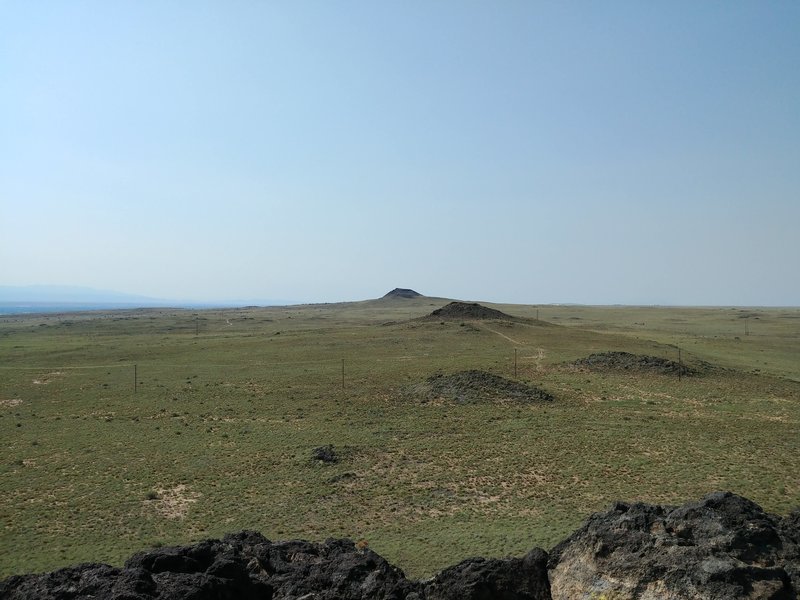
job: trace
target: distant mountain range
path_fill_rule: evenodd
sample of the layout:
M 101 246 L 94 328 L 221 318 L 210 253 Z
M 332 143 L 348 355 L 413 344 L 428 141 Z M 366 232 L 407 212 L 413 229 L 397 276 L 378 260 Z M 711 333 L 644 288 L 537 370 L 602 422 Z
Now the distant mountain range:
M 0 286 L 0 314 L 9 314 L 51 312 L 62 312 L 124 308 L 163 307 L 198 308 L 233 307 L 249 305 L 270 306 L 277 306 L 293 304 L 287 301 L 258 300 L 213 302 L 214 301 L 194 301 L 161 299 L 145 296 L 77 286 L 33 285 L 29 286 Z
M 119 303 L 141 303 L 149 305 L 169 303 L 165 300 L 138 295 L 76 286 L 32 285 L 30 286 L 0 286 L 0 302 L 23 302 L 94 303 L 98 302 Z

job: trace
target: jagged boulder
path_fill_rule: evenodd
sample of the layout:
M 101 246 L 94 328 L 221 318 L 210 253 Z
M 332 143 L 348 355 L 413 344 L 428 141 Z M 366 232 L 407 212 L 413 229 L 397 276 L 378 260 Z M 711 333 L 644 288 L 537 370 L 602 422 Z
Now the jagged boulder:
M 498 559 L 472 558 L 444 570 L 425 585 L 425 593 L 427 600 L 551 600 L 547 569 L 547 553 L 537 547 L 522 558 Z
M 800 516 L 783 518 L 767 514 L 756 504 L 735 494 L 719 492 L 707 496 L 699 502 L 673 507 L 618 502 L 608 512 L 595 514 L 575 533 L 552 550 L 549 559 L 549 574 L 553 600 L 599 598 L 655 600 L 728 600 L 737 599 L 796 600 L 800 584 L 797 575 L 800 564 Z
M 64 600 L 97 598 L 116 600 L 148 600 L 157 597 L 157 585 L 151 574 L 144 571 L 115 568 L 104 564 L 86 563 L 39 575 L 13 576 L 0 583 L 0 597 L 4 600 Z
M 0 583 L 0 598 L 11 600 L 64 600 L 98 598 L 117 600 L 235 600 L 284 600 L 305 598 L 309 600 L 364 600 L 368 599 L 405 600 L 421 589 L 420 584 L 406 580 L 402 571 L 394 567 L 377 554 L 365 548 L 358 548 L 350 540 L 329 540 L 320 544 L 303 541 L 271 542 L 256 532 L 242 532 L 226 536 L 221 540 L 207 540 L 191 546 L 162 548 L 134 554 L 121 569 L 99 564 L 87 564 L 60 570 L 49 574 L 14 576 Z

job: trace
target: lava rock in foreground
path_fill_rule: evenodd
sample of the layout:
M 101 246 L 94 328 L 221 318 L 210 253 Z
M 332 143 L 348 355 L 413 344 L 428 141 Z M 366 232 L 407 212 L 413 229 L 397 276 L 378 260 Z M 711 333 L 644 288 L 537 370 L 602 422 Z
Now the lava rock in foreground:
M 162 548 L 134 554 L 121 569 L 102 564 L 83 564 L 44 574 L 13 576 L 0 583 L 0 600 L 71 600 L 101 598 L 116 600 L 263 600 L 367 600 L 584 600 L 604 598 L 618 600 L 795 600 L 800 589 L 800 509 L 783 518 L 765 513 L 757 504 L 733 494 L 720 492 L 679 507 L 616 503 L 611 510 L 591 516 L 580 529 L 548 553 L 536 548 L 522 558 L 494 559 L 472 558 L 446 569 L 428 581 L 407 580 L 403 572 L 372 551 L 348 540 L 270 542 L 259 533 L 246 531 L 184 547 Z
M 257 532 L 243 531 L 218 540 L 207 540 L 192 546 L 163 548 L 134 554 L 121 569 L 99 564 L 84 564 L 40 575 L 13 576 L 0 583 L 0 598 L 11 600 L 65 600 L 97 598 L 116 600 L 263 600 L 361 600 L 374 599 L 397 600 L 458 600 L 500 598 L 506 600 L 550 600 L 547 572 L 547 554 L 538 548 L 522 559 L 470 559 L 445 570 L 427 583 L 406 579 L 403 572 L 375 553 L 348 540 L 329 540 L 323 543 L 296 541 L 272 543 Z
M 579 598 L 723 600 L 732 599 L 796 600 L 800 589 L 800 509 L 783 518 L 765 513 L 761 507 L 747 499 L 730 493 L 719 492 L 706 496 L 702 501 L 677 507 L 668 507 L 618 502 L 610 511 L 593 515 L 574 534 L 551 550 L 549 561 L 549 576 L 553 599 Z

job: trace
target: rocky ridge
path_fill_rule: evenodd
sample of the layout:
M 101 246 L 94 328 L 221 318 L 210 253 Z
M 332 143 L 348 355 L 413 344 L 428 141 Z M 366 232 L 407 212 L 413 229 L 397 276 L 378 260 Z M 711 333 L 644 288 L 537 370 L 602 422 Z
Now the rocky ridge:
M 0 598 L 11 600 L 65 600 L 97 598 L 116 600 L 257 600 L 367 600 L 491 600 L 729 600 L 733 599 L 796 600 L 800 586 L 800 509 L 785 517 L 767 514 L 756 504 L 735 494 L 718 492 L 695 502 L 676 507 L 618 502 L 606 512 L 594 514 L 580 528 L 548 553 L 537 547 L 521 558 L 492 559 L 470 558 L 425 581 L 411 580 L 364 544 L 345 540 L 272 542 L 256 532 L 245 531 L 183 547 L 160 548 L 134 554 L 122 568 L 101 564 L 83 564 L 44 574 L 13 576 L 0 583 Z

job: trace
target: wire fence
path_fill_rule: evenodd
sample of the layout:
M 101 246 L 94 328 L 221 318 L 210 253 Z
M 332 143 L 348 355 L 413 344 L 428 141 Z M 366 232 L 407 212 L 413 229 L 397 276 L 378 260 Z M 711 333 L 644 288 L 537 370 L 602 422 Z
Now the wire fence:
M 164 362 L 156 360 L 126 360 L 110 364 L 78 364 L 0 365 L 0 393 L 14 395 L 21 385 L 58 383 L 63 387 L 77 387 L 82 390 L 97 387 L 137 392 L 159 388 L 175 389 L 191 385 L 222 385 L 257 381 L 274 389 L 282 388 L 355 389 L 357 385 L 369 390 L 386 384 L 405 382 L 413 378 L 422 379 L 435 373 L 476 369 L 511 378 L 532 381 L 545 378 L 552 370 L 564 374 L 581 369 L 570 368 L 570 362 L 545 362 L 545 354 L 542 349 L 528 346 L 491 352 L 459 353 L 425 352 L 413 354 L 406 352 L 394 355 L 345 357 L 331 356 L 304 359 L 268 360 L 239 360 L 228 362 Z M 663 358 L 681 363 L 680 348 L 662 346 L 657 353 Z M 86 373 L 76 379 L 66 374 Z M 674 377 L 681 379 L 679 369 Z

